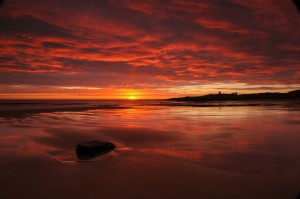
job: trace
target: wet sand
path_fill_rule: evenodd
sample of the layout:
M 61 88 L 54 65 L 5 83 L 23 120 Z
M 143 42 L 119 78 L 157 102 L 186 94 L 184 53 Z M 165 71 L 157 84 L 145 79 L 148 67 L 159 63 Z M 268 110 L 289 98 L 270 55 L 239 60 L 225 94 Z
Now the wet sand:
M 247 199 L 260 198 L 273 198 L 277 199 L 288 198 L 295 198 L 296 192 L 299 186 L 295 183 L 287 181 L 278 181 L 275 179 L 221 171 L 197 166 L 188 162 L 184 163 L 180 160 L 158 156 L 151 154 L 144 154 L 131 152 L 125 155 L 114 157 L 110 157 L 98 162 L 78 163 L 63 164 L 52 159 L 48 159 L 37 156 L 33 156 L 29 157 L 10 154 L 2 155 L 1 172 L 1 198 L 8 198 L 107 198 L 111 199 L 118 198 L 176 198 L 180 199 L 187 198 L 228 198 L 235 199 L 243 198 Z
M 1 119 L 0 156 L 0 199 L 29 198 L 104 198 L 112 199 L 121 198 L 143 199 L 162 198 L 171 198 L 180 199 L 191 198 L 238 199 L 243 198 L 271 199 L 296 198 L 299 190 L 300 175 L 299 170 L 299 135 L 297 131 L 299 127 L 299 112 L 295 111 L 291 112 L 281 109 L 268 112 L 261 108 L 253 109 L 240 107 L 238 111 L 230 107 L 221 111 L 216 108 L 197 109 L 182 107 L 176 109 L 168 107 L 162 110 L 156 107 L 122 110 L 95 110 L 82 112 L 46 113 L 35 114 L 25 119 Z M 108 154 L 88 161 L 77 161 L 74 154 L 76 143 L 88 140 L 102 140 L 116 143 L 117 148 Z M 109 125 L 111 121 L 118 122 L 118 125 Z M 283 132 L 289 136 L 282 136 Z

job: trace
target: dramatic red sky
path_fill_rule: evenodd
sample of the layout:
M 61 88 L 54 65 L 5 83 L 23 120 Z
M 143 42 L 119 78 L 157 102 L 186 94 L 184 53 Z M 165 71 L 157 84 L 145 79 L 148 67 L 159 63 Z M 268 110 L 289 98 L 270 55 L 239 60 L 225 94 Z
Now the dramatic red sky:
M 300 14 L 290 0 L 263 0 L 259 1 L 247 0 L 6 0 L 0 7 L 0 99 L 15 98 L 128 98 L 133 95 L 139 98 L 163 98 L 190 95 L 201 95 L 220 91 L 244 93 L 271 91 L 283 92 L 300 88 Z

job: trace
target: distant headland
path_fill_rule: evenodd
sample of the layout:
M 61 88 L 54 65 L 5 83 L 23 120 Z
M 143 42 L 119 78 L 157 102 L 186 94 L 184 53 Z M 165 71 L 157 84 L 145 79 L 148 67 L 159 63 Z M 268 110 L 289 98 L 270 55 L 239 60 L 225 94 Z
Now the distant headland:
M 190 96 L 175 98 L 171 98 L 167 100 L 176 101 L 197 101 L 201 102 L 216 101 L 232 101 L 253 100 L 281 100 L 296 99 L 300 99 L 300 90 L 295 90 L 286 93 L 270 92 L 263 93 L 247 94 L 243 94 L 239 95 L 237 92 L 229 94 L 224 94 L 220 92 L 217 94 L 212 94 L 201 96 Z

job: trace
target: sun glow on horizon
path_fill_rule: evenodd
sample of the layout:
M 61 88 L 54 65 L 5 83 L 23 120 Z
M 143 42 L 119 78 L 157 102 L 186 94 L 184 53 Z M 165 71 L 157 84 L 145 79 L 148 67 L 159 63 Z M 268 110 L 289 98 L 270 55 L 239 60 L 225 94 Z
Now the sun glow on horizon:
M 127 97 L 129 98 L 127 99 L 132 100 L 136 100 L 138 98 L 136 96 L 132 95 Z

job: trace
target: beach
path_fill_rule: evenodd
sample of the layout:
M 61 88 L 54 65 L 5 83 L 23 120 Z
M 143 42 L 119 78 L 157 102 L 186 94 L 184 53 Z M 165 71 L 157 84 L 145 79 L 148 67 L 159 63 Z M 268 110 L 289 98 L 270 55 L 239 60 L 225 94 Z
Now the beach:
M 298 104 L 280 103 L 270 105 L 244 106 L 230 104 L 230 106 L 197 106 L 169 104 L 163 101 L 82 101 L 70 102 L 52 101 L 12 103 L 1 106 L 0 123 L 0 199 L 29 198 L 128 198 L 132 199 L 169 198 L 181 199 L 192 198 L 269 199 L 296 198 L 299 192 L 300 172 L 300 144 L 300 110 Z M 76 143 L 90 140 L 110 141 L 117 147 L 109 153 L 86 161 L 77 160 L 75 152 Z

